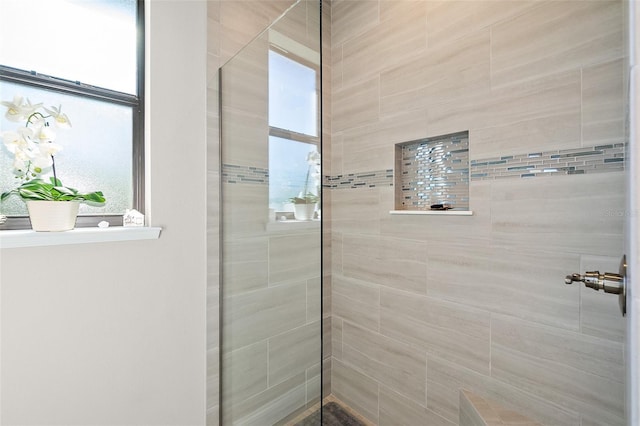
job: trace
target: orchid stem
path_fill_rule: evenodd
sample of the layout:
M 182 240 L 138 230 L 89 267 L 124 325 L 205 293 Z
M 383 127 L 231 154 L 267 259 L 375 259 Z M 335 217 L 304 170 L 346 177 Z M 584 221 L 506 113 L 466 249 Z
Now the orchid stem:
M 55 160 L 53 155 L 51 156 L 52 162 L 52 170 L 54 178 L 54 186 L 56 186 L 58 185 L 57 174 L 56 175 Z

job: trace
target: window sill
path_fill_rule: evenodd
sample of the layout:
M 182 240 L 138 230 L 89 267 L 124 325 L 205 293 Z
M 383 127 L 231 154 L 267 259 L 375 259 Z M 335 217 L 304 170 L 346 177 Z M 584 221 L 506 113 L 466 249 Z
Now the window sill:
M 78 228 L 70 231 L 60 232 L 37 232 L 30 230 L 10 230 L 0 231 L 0 249 L 10 248 L 33 247 L 59 245 L 80 244 L 106 242 L 140 240 L 155 239 L 159 238 L 161 228 L 157 227 L 121 227 L 97 228 Z
M 469 216 L 473 215 L 473 211 L 465 210 L 391 210 L 388 214 L 395 215 L 432 215 L 455 216 Z

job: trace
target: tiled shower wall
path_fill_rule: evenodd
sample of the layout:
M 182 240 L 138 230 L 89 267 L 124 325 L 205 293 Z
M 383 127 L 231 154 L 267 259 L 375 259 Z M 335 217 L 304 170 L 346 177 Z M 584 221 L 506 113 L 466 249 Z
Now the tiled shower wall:
M 264 47 L 250 42 L 293 4 L 295 0 L 209 0 L 208 155 L 208 198 L 207 400 L 207 425 L 219 424 L 219 392 L 221 385 L 227 402 L 235 400 L 232 410 L 228 404 L 224 424 L 245 421 L 267 422 L 272 413 L 294 409 L 318 398 L 320 372 L 318 336 L 320 315 L 319 236 L 317 230 L 290 231 L 273 229 L 265 232 L 268 208 L 267 171 L 266 80 Z M 235 375 L 247 379 L 232 385 L 220 383 L 219 357 L 220 351 L 220 330 L 219 269 L 220 264 L 219 189 L 221 184 L 235 186 L 226 194 L 232 194 L 233 200 L 228 200 L 226 222 L 228 248 L 223 266 L 233 280 L 233 291 L 227 290 L 225 301 L 227 312 L 242 311 L 243 307 L 252 306 L 253 311 L 227 325 L 227 344 L 237 350 L 231 369 L 226 376 Z M 240 117 L 243 126 L 226 130 L 234 138 L 225 148 L 225 166 L 220 167 L 218 68 L 249 44 L 259 55 L 243 55 L 254 59 L 238 65 L 239 87 L 232 100 L 235 108 L 225 113 Z M 306 39 L 311 44 L 316 37 L 318 21 L 306 21 L 305 16 L 293 14 L 287 17 L 287 31 L 281 25 L 280 30 L 301 42 Z M 324 329 L 330 332 L 330 293 L 329 282 L 330 262 L 325 262 L 326 290 Z M 325 62 L 324 98 L 330 99 L 329 65 Z M 326 369 L 324 391 L 330 391 L 329 354 L 322 367 Z M 297 348 L 296 356 L 302 361 L 293 366 L 288 358 L 279 355 L 291 355 L 290 348 Z M 245 344 L 257 335 L 270 336 L 280 334 L 254 345 Z M 331 48 L 328 27 L 324 33 L 323 43 L 326 53 Z M 323 7 L 323 19 L 327 24 L 330 19 L 330 5 L 327 1 Z M 326 144 L 329 139 L 329 119 L 323 119 Z M 330 248 L 329 227 L 325 227 L 325 251 Z M 280 307 L 286 307 L 290 315 L 282 317 Z M 271 309 L 275 316 L 267 318 L 262 314 Z M 313 358 L 314 365 L 302 364 Z M 310 0 L 309 8 L 318 4 Z M 325 107 L 326 118 L 331 107 Z M 292 324 L 292 314 L 298 323 Z M 323 340 L 330 345 L 330 338 Z M 324 353 L 330 354 L 328 346 Z
M 335 395 L 378 424 L 455 425 L 458 421 L 459 388 L 465 388 L 548 425 L 624 425 L 623 321 L 615 297 L 563 282 L 565 274 L 590 270 L 617 272 L 623 248 L 624 201 L 622 147 L 624 140 L 624 3 L 617 1 L 473 1 L 339 0 L 332 2 L 331 33 L 331 156 L 325 184 L 331 201 L 330 218 L 331 233 L 332 323 L 331 389 Z M 468 128 L 471 166 L 470 207 L 475 215 L 462 217 L 388 215 L 394 204 L 394 188 L 383 180 L 394 167 L 394 144 L 458 131 Z M 548 155 L 550 165 L 528 155 Z M 353 185 L 376 178 L 375 184 Z M 592 153 L 568 158 L 563 154 Z
M 294 0 L 254 0 L 231 1 L 217 0 L 207 0 L 208 20 L 208 43 L 207 114 L 208 118 L 207 141 L 207 266 L 208 274 L 207 303 L 207 425 L 219 425 L 219 347 L 219 253 L 220 230 L 219 226 L 220 212 L 219 198 L 220 176 L 219 111 L 218 68 L 225 63 L 287 9 Z

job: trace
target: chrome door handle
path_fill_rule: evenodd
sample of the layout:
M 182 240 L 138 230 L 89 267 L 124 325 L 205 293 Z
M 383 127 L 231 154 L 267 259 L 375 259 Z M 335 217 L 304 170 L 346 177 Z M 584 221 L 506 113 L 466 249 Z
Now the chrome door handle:
M 614 273 L 606 272 L 602 274 L 598 271 L 588 271 L 583 275 L 576 273 L 566 276 L 565 280 L 565 284 L 571 284 L 574 282 L 583 282 L 585 286 L 593 289 L 597 291 L 602 290 L 606 293 L 614 294 L 618 294 L 620 306 L 623 316 L 626 314 L 626 256 L 623 256 L 620 266 L 619 273 Z

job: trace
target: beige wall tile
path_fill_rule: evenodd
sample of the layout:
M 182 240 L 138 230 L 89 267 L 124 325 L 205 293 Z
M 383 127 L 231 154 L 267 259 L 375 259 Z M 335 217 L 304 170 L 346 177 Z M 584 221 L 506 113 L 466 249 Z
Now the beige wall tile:
M 429 357 L 427 364 L 427 408 L 448 419 L 453 422 L 457 422 L 459 417 L 459 395 L 460 389 L 466 389 L 482 397 L 488 398 L 508 408 L 527 416 L 542 423 L 557 426 L 567 425 L 578 426 L 580 422 L 580 417 L 577 413 L 562 407 L 552 401 L 548 401 L 488 376 L 483 375 L 440 359 Z
M 314 404 L 319 402 L 321 398 L 321 383 L 320 366 L 320 362 L 314 367 L 307 369 L 306 376 L 306 402 L 307 406 Z
M 489 1 L 431 1 L 427 1 L 428 42 L 429 48 L 453 42 L 463 37 L 489 27 L 510 18 L 518 16 L 538 3 L 534 1 L 500 2 Z
M 620 256 L 622 252 L 623 234 L 623 218 L 614 214 L 618 211 L 624 211 L 624 194 L 623 187 L 624 172 L 613 172 L 612 173 L 546 178 L 502 180 L 493 184 L 492 215 L 492 233 L 495 241 L 510 247 L 520 247 L 550 249 L 572 253 L 613 256 Z
M 380 198 L 380 189 L 375 188 L 351 191 L 349 190 L 335 190 L 332 194 L 332 230 L 339 233 L 345 231 L 352 233 L 375 234 L 380 234 L 380 225 L 379 216 L 372 212 L 377 212 Z
M 334 318 L 336 317 L 350 322 L 356 325 L 376 331 L 378 331 L 380 314 L 379 305 L 379 287 L 365 282 L 347 278 L 340 275 L 335 275 L 333 279 L 333 283 L 332 305 Z
M 307 293 L 306 297 L 307 319 L 307 323 L 315 322 L 321 319 L 322 313 L 323 301 L 321 297 L 322 289 L 321 290 L 322 280 L 318 277 L 307 280 Z
M 238 424 L 258 426 L 262 426 L 266 424 L 274 424 L 285 417 L 289 414 L 305 407 L 306 394 L 305 373 L 301 373 L 275 386 L 269 388 L 249 398 L 247 398 L 230 407 L 223 409 L 223 424 Z
M 321 356 L 323 360 L 330 358 L 332 355 L 332 338 L 331 340 L 332 322 L 333 318 L 330 316 L 324 316 L 322 319 L 322 351 Z
M 332 357 L 338 360 L 342 360 L 342 351 L 343 341 L 342 337 L 343 321 L 340 317 L 333 317 L 332 320 L 331 338 L 332 344 Z
M 338 0 L 332 1 L 331 28 L 331 34 L 332 44 L 335 45 L 343 43 L 347 40 L 365 31 L 378 23 L 379 8 L 377 0 L 360 0 L 356 1 L 350 0 Z
M 376 76 L 384 70 L 395 64 L 411 58 L 426 47 L 426 3 L 413 1 L 396 1 L 391 8 L 386 1 L 381 3 L 379 8 L 384 9 L 385 18 L 378 24 L 366 31 L 351 38 L 343 43 L 343 50 L 342 85 L 347 86 L 356 84 L 365 79 Z
M 411 400 L 406 398 L 384 386 L 380 386 L 379 407 L 379 426 L 414 426 L 418 425 L 441 426 L 452 426 L 458 423 L 449 421 L 435 413 L 425 407 L 425 403 L 419 404 Z
M 332 358 L 328 357 L 330 358 L 323 359 L 322 366 L 323 371 L 322 374 L 322 397 L 324 398 L 328 396 L 332 393 Z
M 351 173 L 363 172 L 375 170 L 385 170 L 394 168 L 394 150 L 395 144 L 427 137 L 426 110 L 410 110 L 396 109 L 396 114 L 391 118 L 385 118 L 369 125 L 348 130 L 343 133 L 342 166 Z
M 602 424 L 624 426 L 624 385 L 603 377 L 553 362 L 540 359 L 532 355 L 496 344 L 492 346 L 492 377 L 505 382 L 550 401 L 555 401 L 586 416 L 595 416 L 606 421 Z
M 321 356 L 321 329 L 320 320 L 270 338 L 268 342 L 268 371 L 269 385 L 272 386 L 300 373 L 305 371 L 313 365 L 319 364 Z
M 222 151 L 222 162 L 226 164 L 250 166 L 268 169 L 268 126 L 266 115 L 259 116 L 223 107 L 222 113 L 225 118 L 222 133 L 222 137 L 226 142 Z
M 267 287 L 268 283 L 268 239 L 265 237 L 247 238 L 238 238 L 224 242 L 223 246 L 224 252 L 223 264 L 222 264 L 224 280 L 224 292 L 226 296 Z
M 222 397 L 229 402 L 228 406 L 233 407 L 238 403 L 254 395 L 267 389 L 268 385 L 267 381 L 268 365 L 267 341 L 263 341 L 235 350 L 226 352 L 223 357 L 221 365 L 222 369 Z
M 285 284 L 247 293 L 224 298 L 222 302 L 223 316 L 223 332 L 225 337 L 223 347 L 225 351 L 244 346 L 279 334 L 305 324 L 306 320 L 306 282 L 290 284 Z
M 332 359 L 331 382 L 331 386 L 332 392 L 335 396 L 369 420 L 378 423 L 378 383 L 374 380 L 351 367 L 334 358 Z
M 310 279 L 321 276 L 321 257 L 320 236 L 319 232 L 315 231 L 297 235 L 273 236 L 269 238 L 269 280 L 270 284 L 282 282 L 303 280 Z
M 381 306 L 380 333 L 419 348 L 430 354 L 436 355 L 484 374 L 490 374 L 490 313 L 459 305 L 389 289 L 381 288 Z
M 367 80 L 363 80 L 350 86 L 344 86 L 333 91 L 332 96 L 332 132 L 338 132 L 364 125 L 375 123 L 379 117 L 379 105 L 380 101 L 379 92 L 379 79 L 376 77 Z
M 623 356 L 623 344 L 597 338 L 578 333 L 547 327 L 494 314 L 491 320 L 491 338 L 492 352 L 497 348 L 505 348 L 510 351 L 523 353 L 541 362 L 548 362 L 574 370 L 580 374 L 585 373 L 601 377 L 613 382 L 624 383 L 625 374 Z
M 343 322 L 343 337 L 342 362 L 352 367 L 410 399 L 418 403 L 423 403 L 425 399 L 426 359 L 424 352 L 401 342 L 371 331 Z
M 343 239 L 343 271 L 345 276 L 369 282 L 418 293 L 425 294 L 427 289 L 427 245 L 423 242 L 394 238 L 344 234 Z
M 445 134 L 466 130 L 470 131 L 470 150 L 472 159 L 540 151 L 544 149 L 573 148 L 580 145 L 580 118 L 581 98 L 580 73 L 577 69 L 530 81 L 523 82 L 506 87 L 492 89 L 489 95 L 483 93 L 470 95 L 464 102 L 450 101 L 429 105 L 427 116 L 430 131 L 435 134 Z
M 489 31 L 486 30 L 459 40 L 449 45 L 416 51 L 410 59 L 404 61 L 382 73 L 380 78 L 381 94 L 381 116 L 390 116 L 407 109 L 418 109 L 445 102 L 461 106 L 475 97 L 486 98 L 490 90 L 489 67 Z M 468 126 L 457 130 L 467 130 Z
M 220 10 L 221 34 L 223 35 L 220 41 L 222 62 L 225 63 L 247 45 L 258 34 L 290 7 L 295 0 L 244 0 L 242 1 L 220 1 Z
M 625 142 L 624 128 L 625 116 L 625 103 L 623 85 L 623 59 L 613 61 L 584 68 L 582 72 L 582 138 L 584 146 L 593 146 L 598 144 L 615 143 Z
M 521 80 L 615 59 L 622 57 L 622 2 L 613 1 L 593 2 L 563 2 L 542 3 L 538 6 L 515 18 L 492 27 L 492 81 L 494 85 L 506 84 Z
M 577 267 L 579 260 L 577 255 L 486 247 L 469 247 L 461 245 L 441 245 L 433 251 L 429 250 L 428 295 L 497 313 L 501 313 L 566 329 L 579 330 L 579 289 L 564 285 L 565 270 Z
M 268 191 L 265 185 L 235 184 L 222 183 L 222 237 L 223 251 L 225 245 L 237 238 L 244 236 L 250 236 L 261 235 L 264 231 L 267 222 L 268 210 Z

